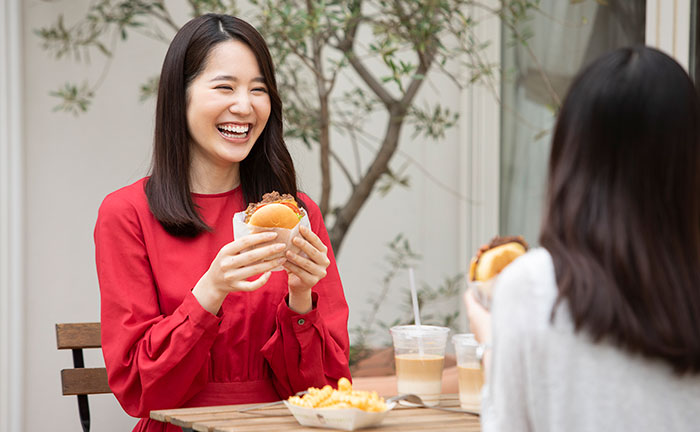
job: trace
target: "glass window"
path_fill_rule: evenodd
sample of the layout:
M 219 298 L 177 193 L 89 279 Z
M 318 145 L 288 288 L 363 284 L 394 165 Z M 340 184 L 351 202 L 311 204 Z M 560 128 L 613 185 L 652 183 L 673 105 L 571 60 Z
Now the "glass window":
M 603 53 L 621 46 L 644 43 L 645 15 L 645 2 L 621 0 L 586 1 L 541 0 L 538 8 L 530 12 L 528 17 L 512 25 L 505 21 L 503 29 L 501 131 L 500 200 L 500 234 L 522 234 L 532 245 L 537 243 L 545 191 L 545 183 L 551 136 L 556 114 L 572 80 L 582 67 Z

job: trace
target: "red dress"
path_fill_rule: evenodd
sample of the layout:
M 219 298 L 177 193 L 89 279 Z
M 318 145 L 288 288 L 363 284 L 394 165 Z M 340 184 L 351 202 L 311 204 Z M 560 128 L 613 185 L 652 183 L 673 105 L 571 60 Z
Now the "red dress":
M 254 292 L 236 292 L 228 295 L 216 317 L 204 309 L 190 292 L 223 246 L 233 240 L 232 216 L 247 207 L 240 188 L 225 193 L 208 195 L 191 194 L 204 220 L 214 230 L 191 239 L 169 235 L 150 212 L 144 189 L 146 178 L 106 196 L 100 208 L 95 230 L 96 262 L 101 294 L 102 345 L 110 386 L 126 413 L 141 418 L 134 431 L 181 430 L 176 427 L 148 419 L 150 410 L 197 406 L 263 402 L 277 400 L 312 386 L 335 385 L 340 377 L 350 377 L 348 362 L 349 345 L 347 327 L 348 309 L 327 232 L 318 207 L 305 195 L 299 194 L 307 206 L 312 229 L 329 249 L 330 264 L 326 277 L 313 287 L 313 310 L 306 314 L 297 314 L 287 307 L 287 276 L 285 271 L 274 272 L 266 285 Z

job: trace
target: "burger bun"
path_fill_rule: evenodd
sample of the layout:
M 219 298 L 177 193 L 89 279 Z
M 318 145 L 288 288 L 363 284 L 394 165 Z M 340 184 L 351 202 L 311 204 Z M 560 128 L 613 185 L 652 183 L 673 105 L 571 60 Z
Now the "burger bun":
M 290 208 L 286 204 L 271 203 L 263 206 L 255 211 L 250 217 L 248 223 L 255 226 L 269 228 L 280 228 L 293 229 L 299 222 L 299 216 Z
M 526 253 L 526 248 L 522 244 L 515 242 L 510 242 L 487 250 L 480 255 L 478 263 L 473 262 L 470 271 L 471 279 L 477 281 L 485 281 L 491 279 L 502 271 L 507 265 L 520 256 Z

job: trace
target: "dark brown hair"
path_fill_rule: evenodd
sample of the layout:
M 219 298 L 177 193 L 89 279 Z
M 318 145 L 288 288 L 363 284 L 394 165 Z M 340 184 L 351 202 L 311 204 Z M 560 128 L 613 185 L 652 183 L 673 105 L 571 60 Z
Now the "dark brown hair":
M 652 48 L 638 46 L 617 50 L 603 56 L 584 70 L 574 82 L 560 112 L 553 138 L 549 168 L 548 193 L 540 242 L 552 254 L 559 294 L 552 316 L 563 299 L 568 304 L 576 330 L 585 329 L 597 341 L 605 339 L 630 352 L 665 360 L 678 373 L 700 373 L 700 102 L 694 85 L 681 66 L 668 56 Z
M 270 97 L 271 111 L 266 126 L 248 155 L 240 164 L 241 187 L 246 201 L 253 202 L 260 200 L 263 194 L 273 190 L 293 195 L 298 200 L 296 177 L 293 162 L 283 139 L 282 105 L 277 88 L 272 59 L 264 39 L 251 25 L 240 19 L 226 15 L 206 14 L 191 20 L 178 31 L 168 49 L 161 72 L 158 92 L 151 176 L 144 187 L 152 213 L 169 233 L 180 236 L 193 236 L 210 229 L 201 218 L 191 198 L 189 171 L 191 139 L 187 127 L 186 111 L 187 103 L 186 95 L 188 86 L 205 68 L 209 54 L 215 46 L 224 41 L 237 40 L 247 44 L 255 54 Z

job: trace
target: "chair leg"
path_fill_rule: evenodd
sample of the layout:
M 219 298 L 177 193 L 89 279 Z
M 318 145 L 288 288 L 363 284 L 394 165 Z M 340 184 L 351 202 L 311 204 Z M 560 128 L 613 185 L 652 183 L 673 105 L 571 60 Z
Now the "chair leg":
M 78 401 L 78 406 L 81 425 L 84 432 L 89 432 L 90 428 L 90 415 L 89 408 L 88 399 L 87 395 L 77 395 Z M 82 349 L 72 349 L 74 368 L 84 368 L 84 362 L 83 353 Z
M 88 400 L 88 395 L 77 395 L 78 401 L 78 406 L 81 425 L 84 432 L 89 432 L 90 428 L 90 416 Z

